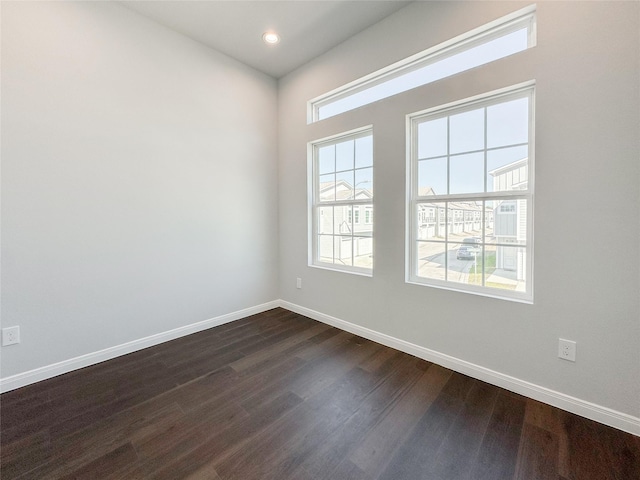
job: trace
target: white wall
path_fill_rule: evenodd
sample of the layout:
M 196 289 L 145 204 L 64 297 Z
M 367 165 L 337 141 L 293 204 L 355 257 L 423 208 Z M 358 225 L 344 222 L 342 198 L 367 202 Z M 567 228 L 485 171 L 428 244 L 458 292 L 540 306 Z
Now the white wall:
M 20 325 L 23 343 L 2 349 L 2 378 L 277 299 L 277 199 L 276 134 L 277 88 L 275 80 L 154 23 L 116 3 L 104 2 L 2 2 L 2 327 Z
M 280 272 L 280 296 L 286 301 L 542 387 L 634 417 L 640 417 L 640 327 L 639 294 L 640 143 L 639 4 L 635 2 L 538 2 L 538 46 L 532 50 L 311 125 L 306 124 L 306 101 L 384 66 L 528 5 L 514 2 L 416 2 L 282 79 L 279 84 Z M 528 305 L 405 283 L 405 114 L 532 79 L 537 81 L 534 305 Z M 375 271 L 371 278 L 307 267 L 307 179 L 306 142 L 373 123 L 375 156 Z M 557 359 L 558 337 L 578 341 L 577 363 Z M 295 277 L 303 277 L 303 290 L 296 289 Z

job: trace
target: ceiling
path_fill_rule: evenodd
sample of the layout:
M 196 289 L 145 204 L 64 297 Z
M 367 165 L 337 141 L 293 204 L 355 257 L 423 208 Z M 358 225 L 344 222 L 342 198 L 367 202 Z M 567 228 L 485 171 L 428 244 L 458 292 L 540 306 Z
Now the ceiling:
M 230 56 L 275 78 L 283 76 L 410 3 L 404 0 L 292 0 L 288 1 L 272 0 L 220 0 L 198 1 L 184 0 L 162 1 L 149 0 L 125 1 L 121 4 L 159 23 Z M 267 45 L 262 40 L 263 32 L 274 29 L 282 38 L 278 45 Z

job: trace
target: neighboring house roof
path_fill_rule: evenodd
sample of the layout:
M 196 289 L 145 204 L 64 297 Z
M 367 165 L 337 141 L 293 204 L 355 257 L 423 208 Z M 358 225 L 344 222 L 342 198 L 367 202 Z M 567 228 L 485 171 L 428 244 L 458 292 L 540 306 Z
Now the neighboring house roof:
M 526 164 L 528 160 L 528 157 L 518 160 L 488 172 L 490 175 L 495 176 L 503 174 L 509 171 L 514 170 Z
M 421 196 L 427 196 L 434 195 L 436 194 L 432 187 L 428 186 L 424 187 L 419 187 L 418 191 L 418 195 Z
M 335 196 L 336 200 L 345 200 L 353 198 L 358 199 L 369 199 L 373 198 L 373 193 L 368 189 L 364 189 L 360 188 L 355 190 L 355 197 L 352 198 L 353 188 L 349 182 L 343 180 L 339 180 L 335 182 L 322 182 L 319 186 L 319 194 L 320 198 L 326 198 L 329 196 L 333 197 L 333 192 L 335 189 Z

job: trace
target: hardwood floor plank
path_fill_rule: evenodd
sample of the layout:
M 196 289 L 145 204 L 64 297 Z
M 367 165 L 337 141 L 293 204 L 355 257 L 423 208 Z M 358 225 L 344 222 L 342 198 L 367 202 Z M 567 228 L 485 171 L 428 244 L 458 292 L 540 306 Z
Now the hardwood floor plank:
M 349 342 L 355 338 L 355 335 L 348 332 L 341 331 L 336 335 L 325 341 L 297 354 L 296 357 L 306 361 L 310 361 L 327 356 L 332 352 L 345 346 L 349 346 Z
M 369 480 L 371 477 L 354 464 L 346 457 L 338 466 L 333 473 L 331 478 L 335 479 L 346 480 Z M 297 478 L 307 478 L 311 479 L 316 480 L 316 478 L 311 476 L 303 477 L 298 476 Z
M 384 380 L 394 369 L 402 361 L 415 372 L 415 378 L 420 372 L 413 365 L 410 356 L 403 354 L 397 354 L 395 359 L 373 374 L 366 372 L 359 368 L 355 368 L 284 417 L 271 428 L 247 444 L 244 448 L 220 463 L 216 468 L 221 478 L 285 478 L 298 468 L 303 460 L 321 449 L 328 443 L 334 444 L 337 431 L 342 428 L 346 420 L 353 417 L 354 412 L 367 409 L 363 407 L 372 395 L 376 394 Z M 265 459 L 262 453 L 266 444 L 276 454 Z M 379 403 L 391 401 L 386 397 L 382 401 L 379 396 Z M 326 441 L 331 438 L 331 442 Z
M 331 435 L 331 441 L 322 443 L 312 448 L 303 464 L 305 470 L 319 479 L 327 479 L 336 478 L 334 471 L 351 453 L 356 446 L 363 441 L 366 435 L 416 382 L 423 372 L 417 369 L 411 356 L 404 354 L 399 354 L 390 358 L 373 372 L 374 378 L 378 378 L 378 382 L 375 387 L 363 400 L 361 404 L 353 415 Z
M 233 362 L 230 365 L 235 371 L 240 373 L 256 365 L 264 362 L 275 356 L 280 355 L 281 353 L 322 332 L 328 328 L 326 325 L 318 324 L 306 329 L 295 333 L 286 337 L 278 342 Z
M 66 476 L 60 477 L 60 480 L 78 480 L 82 479 L 91 480 L 100 479 L 119 478 L 119 471 L 137 461 L 137 456 L 135 451 L 131 444 L 127 443 L 119 447 L 99 458 L 87 464 Z
M 355 348 L 349 348 L 352 346 L 347 344 L 345 349 L 321 360 L 308 363 L 309 367 L 308 375 L 296 379 L 290 386 L 291 391 L 304 399 L 310 398 L 320 392 L 333 382 L 335 378 L 343 375 L 364 360 L 376 354 L 382 350 L 381 345 L 369 342 Z
M 229 367 L 236 377 L 233 383 L 220 386 L 218 382 L 211 383 L 207 381 L 209 377 L 204 377 L 189 385 L 189 395 L 182 396 L 178 401 L 179 405 L 186 411 L 208 405 L 213 406 L 230 402 L 237 402 L 248 411 L 253 411 L 246 406 L 245 402 L 254 398 L 259 405 L 271 402 L 286 390 L 280 381 L 289 375 L 303 368 L 305 364 L 294 358 L 288 358 L 281 363 L 273 365 L 265 371 L 260 370 L 253 375 L 241 376 L 237 375 L 234 370 Z
M 528 480 L 533 478 L 541 480 L 557 480 L 558 476 L 558 465 L 559 453 L 558 440 L 557 436 L 549 431 L 527 423 L 525 423 L 523 428 L 514 480 Z
M 169 390 L 176 384 L 170 377 L 163 381 L 150 387 L 140 388 L 118 397 L 116 397 L 103 403 L 99 403 L 92 408 L 70 418 L 56 419 L 55 423 L 51 426 L 50 431 L 52 438 L 56 438 L 64 436 L 88 426 L 93 423 L 109 417 L 150 399 L 159 394 Z
M 440 394 L 413 429 L 411 433 L 402 445 L 396 452 L 390 462 L 378 478 L 382 480 L 411 479 L 429 478 L 422 475 L 435 457 L 439 448 L 464 406 L 464 398 L 473 384 L 474 380 L 454 373 L 445 385 Z
M 162 430 L 183 416 L 182 411 L 174 403 L 163 407 L 156 402 L 135 407 L 131 410 L 103 420 L 86 428 L 51 442 L 51 458 L 29 474 L 28 478 L 57 478 L 70 473 L 85 464 L 93 461 L 120 446 Z
M 45 429 L 36 433 L 25 436 L 3 446 L 0 450 L 0 477 L 5 476 L 9 478 L 16 478 L 36 468 L 40 465 L 49 461 L 52 454 L 51 444 L 48 430 Z
M 509 392 L 501 391 L 496 400 L 495 406 L 479 451 L 472 469 L 471 477 L 478 480 L 491 480 L 512 479 L 514 474 L 523 422 L 526 401 L 523 397 L 515 396 Z
M 469 478 L 471 469 L 484 436 L 500 389 L 481 382 L 475 382 L 466 398 L 464 407 L 446 436 L 435 457 L 425 469 L 425 477 L 430 478 L 457 480 Z
M 586 478 L 597 478 L 605 480 L 640 480 L 640 451 L 634 447 L 635 441 L 630 434 L 617 431 L 610 427 L 567 413 L 565 417 L 565 427 L 567 432 L 569 444 L 569 479 Z
M 527 399 L 525 415 L 525 423 L 538 427 L 555 435 L 558 441 L 558 475 L 568 477 L 569 474 L 568 439 L 567 433 L 564 427 L 564 419 L 566 413 L 558 409 L 532 399 Z
M 217 473 L 224 479 L 262 478 L 267 479 L 284 477 L 294 470 L 312 449 L 319 446 L 355 412 L 365 397 L 376 387 L 378 380 L 373 375 L 358 368 L 354 368 L 341 378 L 336 378 L 334 382 L 325 389 L 309 399 L 244 446 L 244 448 L 221 460 L 216 466 Z M 269 447 L 265 453 L 265 446 Z
M 191 474 L 215 461 L 224 458 L 243 446 L 255 436 L 278 420 L 282 416 L 302 402 L 302 399 L 291 393 L 287 392 L 276 399 L 256 414 L 243 419 L 220 432 L 215 432 L 196 447 L 178 458 L 164 459 L 165 466 L 149 471 L 149 478 L 167 478 L 175 471 L 179 471 L 185 474 Z
M 367 473 L 372 478 L 383 470 L 400 444 L 403 444 L 412 428 L 422 417 L 440 393 L 453 372 L 437 365 L 432 365 L 387 414 L 385 418 L 372 429 L 352 453 L 350 459 L 354 464 Z

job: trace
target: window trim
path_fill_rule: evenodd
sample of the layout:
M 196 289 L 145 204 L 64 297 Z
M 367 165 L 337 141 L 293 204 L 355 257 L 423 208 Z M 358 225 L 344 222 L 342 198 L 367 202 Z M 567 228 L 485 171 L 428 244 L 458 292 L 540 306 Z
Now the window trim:
M 355 139 L 368 136 L 373 137 L 373 125 L 371 124 L 337 134 L 311 141 L 307 143 L 307 187 L 308 251 L 308 266 L 310 267 L 372 277 L 374 266 L 372 261 L 372 268 L 359 267 L 351 265 L 339 265 L 320 262 L 316 259 L 318 248 L 317 242 L 318 238 L 316 220 L 318 207 L 349 205 L 353 206 L 374 204 L 375 194 L 373 199 L 358 199 L 338 200 L 330 202 L 319 202 L 318 184 L 315 180 L 318 176 L 318 164 L 315 160 L 317 150 L 328 144 L 335 144 L 343 140 Z M 374 260 L 375 236 L 375 225 L 372 224 L 372 253 Z M 370 168 L 374 171 L 373 181 L 375 184 L 375 157 Z M 352 213 L 353 222 L 355 226 L 355 213 Z M 361 238 L 352 233 L 351 238 Z
M 457 36 L 378 70 L 312 99 L 307 102 L 307 124 L 321 121 L 319 111 L 322 107 L 408 73 L 464 51 L 526 27 L 528 31 L 527 49 L 535 47 L 537 43 L 536 22 L 536 5 L 533 4 Z
M 406 166 L 407 170 L 406 183 L 405 283 L 466 293 L 529 304 L 533 304 L 534 284 L 533 260 L 534 256 L 533 206 L 534 202 L 535 181 L 535 80 L 526 82 L 470 97 L 406 115 Z M 483 106 L 495 104 L 497 100 L 529 96 L 528 182 L 526 190 L 502 191 L 465 194 L 454 194 L 423 196 L 418 196 L 417 126 L 420 120 L 427 116 L 433 119 L 476 109 Z M 508 199 L 512 200 L 527 199 L 527 204 L 526 281 L 527 291 L 517 292 L 482 286 L 464 284 L 443 280 L 418 277 L 415 272 L 416 243 L 418 235 L 415 213 L 418 203 L 451 202 L 462 200 L 488 200 Z M 518 244 L 502 246 L 518 247 Z

